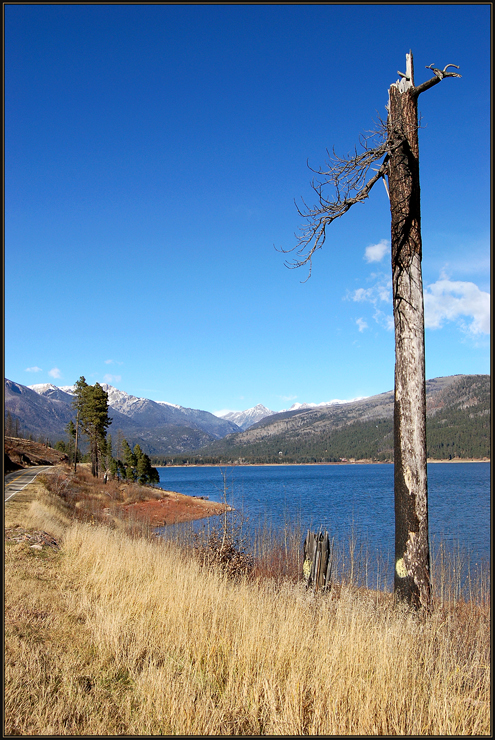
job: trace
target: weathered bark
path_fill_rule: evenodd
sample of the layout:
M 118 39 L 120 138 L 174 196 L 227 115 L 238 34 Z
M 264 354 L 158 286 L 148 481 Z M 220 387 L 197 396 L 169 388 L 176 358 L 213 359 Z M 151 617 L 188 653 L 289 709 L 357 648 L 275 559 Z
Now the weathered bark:
M 77 472 L 77 462 L 78 446 L 78 442 L 79 420 L 79 409 L 77 412 L 76 424 L 75 437 L 75 442 L 74 463 L 74 472 Z
M 306 579 L 308 588 L 311 587 L 315 590 L 324 589 L 329 589 L 331 585 L 332 555 L 333 545 L 330 547 L 328 532 L 316 534 L 308 531 L 304 544 L 303 573 Z
M 428 528 L 427 460 L 426 453 L 426 406 L 423 293 L 421 265 L 422 251 L 420 217 L 420 194 L 417 98 L 414 88 L 412 53 L 407 58 L 406 77 L 390 87 L 388 125 L 391 148 L 388 170 L 391 217 L 392 274 L 395 335 L 394 476 L 395 514 L 395 564 L 394 589 L 397 596 L 414 606 L 422 606 L 429 611 L 431 603 Z
M 390 88 L 386 137 L 371 149 L 365 140 L 362 153 L 343 158 L 335 157 L 328 170 L 320 172 L 324 180 L 311 183 L 320 200 L 316 206 L 298 212 L 310 221 L 299 237 L 298 259 L 289 267 L 299 267 L 311 262 L 314 253 L 324 245 L 327 226 L 347 212 L 351 206 L 366 199 L 375 183 L 383 178 L 390 199 L 394 321 L 396 346 L 394 446 L 395 478 L 395 593 L 409 603 L 429 610 L 431 605 L 429 552 L 426 441 L 426 407 L 423 294 L 421 268 L 422 251 L 421 236 L 418 128 L 417 100 L 419 95 L 447 77 L 461 77 L 459 73 L 446 71 L 451 67 L 459 68 L 454 64 L 448 64 L 442 69 L 429 65 L 435 76 L 418 86 L 414 86 L 413 60 L 410 52 L 406 57 L 406 73 Z M 336 196 L 332 201 L 323 192 L 329 183 L 335 186 Z M 365 181 L 372 164 L 384 160 L 369 181 Z

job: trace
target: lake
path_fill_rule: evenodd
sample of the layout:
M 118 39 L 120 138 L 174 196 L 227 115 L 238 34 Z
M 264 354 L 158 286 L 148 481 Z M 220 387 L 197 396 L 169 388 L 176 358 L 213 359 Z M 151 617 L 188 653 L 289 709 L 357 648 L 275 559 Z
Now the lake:
M 352 532 L 358 544 L 365 546 L 372 560 L 380 559 L 393 574 L 394 540 L 393 464 L 341 464 L 337 465 L 290 465 L 215 467 L 158 467 L 161 488 L 195 496 L 205 496 L 214 501 L 223 501 L 226 488 L 227 500 L 247 521 L 246 527 L 252 532 L 263 525 L 280 531 L 287 525 L 298 525 L 304 534 L 309 528 L 314 531 L 325 530 L 339 542 L 348 541 Z M 442 542 L 448 551 L 466 554 L 473 567 L 490 562 L 490 463 L 428 463 L 429 525 L 432 558 Z

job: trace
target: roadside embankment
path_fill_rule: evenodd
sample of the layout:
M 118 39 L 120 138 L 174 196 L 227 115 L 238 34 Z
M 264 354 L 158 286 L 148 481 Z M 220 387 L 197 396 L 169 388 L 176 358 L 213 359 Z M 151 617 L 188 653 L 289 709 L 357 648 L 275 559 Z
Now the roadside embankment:
M 57 465 L 62 463 L 68 459 L 66 454 L 58 451 L 42 443 L 21 438 L 9 437 L 5 437 L 4 442 L 4 469 L 5 473 L 11 472 L 16 470 L 35 465 Z

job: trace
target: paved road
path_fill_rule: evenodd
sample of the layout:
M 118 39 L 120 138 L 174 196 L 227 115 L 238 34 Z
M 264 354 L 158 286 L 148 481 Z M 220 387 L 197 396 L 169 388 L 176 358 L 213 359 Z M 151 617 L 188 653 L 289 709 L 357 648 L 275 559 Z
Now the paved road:
M 7 501 L 13 496 L 24 488 L 35 479 L 37 475 L 45 471 L 52 469 L 52 466 L 35 466 L 7 474 L 5 477 L 4 487 L 5 501 Z

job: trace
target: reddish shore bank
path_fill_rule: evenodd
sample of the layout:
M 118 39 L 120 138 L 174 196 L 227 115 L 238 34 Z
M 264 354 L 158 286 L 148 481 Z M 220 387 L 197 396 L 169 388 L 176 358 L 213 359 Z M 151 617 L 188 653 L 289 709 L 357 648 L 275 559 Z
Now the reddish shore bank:
M 230 510 L 230 506 L 224 504 L 186 495 L 171 491 L 163 491 L 163 498 L 123 505 L 124 510 L 129 518 L 134 518 L 140 521 L 148 523 L 153 526 L 161 526 L 192 521 L 224 513 L 226 509 Z

